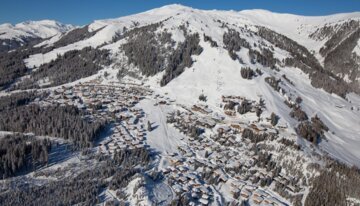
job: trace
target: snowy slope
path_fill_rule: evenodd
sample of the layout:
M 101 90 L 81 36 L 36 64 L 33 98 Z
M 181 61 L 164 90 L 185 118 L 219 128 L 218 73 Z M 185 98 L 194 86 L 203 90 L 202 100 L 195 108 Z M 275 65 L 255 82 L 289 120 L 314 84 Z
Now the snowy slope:
M 307 114 L 311 117 L 318 115 L 330 129 L 330 132 L 326 134 L 328 141 L 324 141 L 319 145 L 332 156 L 345 162 L 359 166 L 360 153 L 358 149 L 360 145 L 360 112 L 349 109 L 354 105 L 335 95 L 329 94 L 322 90 L 313 88 L 310 83 L 307 77 L 301 70 L 294 68 L 286 68 L 277 75 L 269 69 L 264 69 L 265 74 L 253 80 L 246 80 L 241 77 L 240 70 L 243 65 L 230 59 L 226 51 L 219 49 L 210 47 L 208 43 L 203 43 L 204 52 L 199 57 L 195 57 L 196 62 L 192 67 L 187 69 L 182 75 L 172 81 L 166 87 L 159 87 L 155 85 L 162 92 L 167 93 L 181 104 L 192 105 L 196 103 L 200 94 L 204 93 L 208 98 L 207 104 L 212 105 L 215 110 L 220 103 L 221 95 L 234 95 L 243 96 L 248 99 L 258 101 L 260 97 L 265 100 L 267 109 L 265 116 L 270 116 L 270 112 L 274 112 L 280 116 L 280 124 L 296 127 L 296 122 L 289 116 L 290 110 L 284 103 L 285 97 L 275 91 L 264 82 L 264 78 L 270 74 L 280 78 L 280 74 L 285 74 L 296 86 L 287 85 L 287 89 L 292 93 L 303 98 L 303 108 Z M 291 128 L 289 133 L 296 133 Z
M 215 21 L 219 20 L 235 27 L 247 26 L 251 28 L 255 26 L 264 26 L 289 37 L 295 40 L 309 49 L 318 52 L 325 42 L 326 39 L 319 41 L 314 40 L 309 37 L 316 29 L 328 24 L 333 24 L 351 19 L 360 20 L 360 14 L 359 12 L 326 16 L 308 17 L 289 14 L 284 14 L 274 13 L 264 10 L 246 10 L 238 12 L 234 11 L 202 10 L 195 9 L 177 4 L 173 4 L 141 13 L 137 14 L 113 19 L 97 20 L 89 25 L 89 31 L 93 31 L 104 28 L 91 38 L 67 46 L 64 48 L 59 48 L 40 58 L 45 60 L 44 64 L 54 59 L 57 54 L 61 54 L 73 49 L 81 49 L 87 46 L 95 47 L 107 42 L 110 42 L 116 33 L 123 33 L 124 29 L 130 29 L 166 20 L 168 20 L 164 28 L 172 29 L 191 20 L 190 28 L 193 26 L 210 36 L 218 42 L 222 42 L 223 31 L 219 31 L 213 28 L 221 27 L 221 23 Z M 42 33 L 42 37 L 51 37 L 57 33 L 52 30 L 55 26 L 52 27 L 48 25 L 58 25 L 60 30 L 66 30 L 72 26 L 66 25 L 60 25 L 56 22 L 43 21 L 42 23 L 31 22 L 19 24 L 15 26 L 5 24 L 0 27 L 6 32 L 10 28 L 10 32 L 3 34 L 0 38 L 19 36 L 31 33 Z M 39 56 L 35 56 L 27 61 L 30 67 L 39 66 Z M 182 41 L 183 37 L 178 33 L 173 33 L 173 39 Z M 32 28 L 40 28 L 37 30 Z
M 355 53 L 359 56 L 360 56 L 360 39 L 357 43 L 357 44 L 353 51 Z
M 119 18 L 95 21 L 89 25 L 89 30 L 94 31 L 102 28 L 92 37 L 66 46 L 54 49 L 48 53 L 32 55 L 25 61 L 29 67 L 37 67 L 56 58 L 58 54 L 63 54 L 68 51 L 81 49 L 87 46 L 96 47 L 102 45 L 101 49 L 110 49 L 115 63 L 126 64 L 126 59 L 119 48 L 127 39 L 122 39 L 117 42 L 112 42 L 112 38 L 119 33 L 123 33 L 127 30 L 162 21 L 164 22 L 157 32 L 166 31 L 171 32 L 173 41 L 180 42 L 184 41 L 184 35 L 179 26 L 188 24 L 188 31 L 200 34 L 201 40 L 200 45 L 204 49 L 200 56 L 193 56 L 195 63 L 178 77 L 174 79 L 165 87 L 160 87 L 159 82 L 163 73 L 142 80 L 160 93 L 167 93 L 180 103 L 190 106 L 196 103 L 200 94 L 204 93 L 208 98 L 208 103 L 215 111 L 219 106 L 222 95 L 234 95 L 243 96 L 248 99 L 258 101 L 261 97 L 265 100 L 267 108 L 264 115 L 269 117 L 272 111 L 280 116 L 280 124 L 288 126 L 289 133 L 295 133 L 296 121 L 289 116 L 290 110 L 283 102 L 291 96 L 293 101 L 298 95 L 303 98 L 303 109 L 311 119 L 316 113 L 330 129 L 326 136 L 328 140 L 323 142 L 319 145 L 332 156 L 350 164 L 360 165 L 360 154 L 358 150 L 360 143 L 360 113 L 356 110 L 350 110 L 353 106 L 358 107 L 359 103 L 355 101 L 349 102 L 337 96 L 311 86 L 308 76 L 296 68 L 283 67 L 277 72 L 258 64 L 251 64 L 248 55 L 248 50 L 244 48 L 237 53 L 243 60 L 243 64 L 231 59 L 223 44 L 223 35 L 228 29 L 223 27 L 223 23 L 227 22 L 227 27 L 241 32 L 241 28 L 247 28 L 251 31 L 256 32 L 258 26 L 265 26 L 289 37 L 310 50 L 318 51 L 323 45 L 325 40 L 319 41 L 310 38 L 309 35 L 322 26 L 355 19 L 360 20 L 360 13 L 338 14 L 329 16 L 309 17 L 286 14 L 280 14 L 262 10 L 248 10 L 239 12 L 233 11 L 199 10 L 174 4 L 134 15 Z M 263 80 L 267 77 L 272 76 L 281 79 L 284 73 L 295 85 L 285 83 L 282 87 L 288 93 L 285 95 L 275 91 Z M 252 80 L 246 80 L 241 77 L 240 68 L 248 65 L 253 69 L 260 68 L 265 74 Z M 172 145 L 166 138 L 163 142 L 171 148 L 165 148 L 154 140 L 153 145 L 161 151 L 172 151 L 177 144 Z M 275 47 L 274 56 L 281 61 L 289 56 L 288 52 L 280 49 Z M 263 40 L 256 36 L 250 37 L 249 33 L 241 33 L 241 37 L 246 39 L 252 45 Z M 218 43 L 219 47 L 211 47 L 203 38 L 204 33 Z M 150 120 L 161 120 L 162 117 L 152 114 Z M 161 128 L 154 136 L 168 132 Z
M 238 12 L 240 15 L 252 20 L 256 24 L 268 27 L 280 33 L 285 35 L 290 38 L 295 40 L 302 45 L 306 47 L 310 50 L 318 51 L 321 46 L 323 46 L 324 41 L 317 41 L 310 38 L 309 39 L 309 35 L 314 32 L 318 28 L 320 28 L 325 25 L 329 25 L 351 20 L 360 20 L 360 12 L 338 14 L 326 16 L 304 16 L 289 14 L 274 13 L 269 11 L 256 9 L 254 10 L 246 10 Z

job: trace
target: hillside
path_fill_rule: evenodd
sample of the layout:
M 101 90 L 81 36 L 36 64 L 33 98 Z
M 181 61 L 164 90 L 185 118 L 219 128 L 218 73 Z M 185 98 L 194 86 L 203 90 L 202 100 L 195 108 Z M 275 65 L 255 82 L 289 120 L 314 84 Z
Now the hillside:
M 0 202 L 10 205 L 47 200 L 49 205 L 54 202 L 91 205 L 106 202 L 135 205 L 157 204 L 162 205 L 251 205 L 255 204 L 292 205 L 343 205 L 359 203 L 360 161 L 360 72 L 359 40 L 360 36 L 360 12 L 312 17 L 275 13 L 263 10 L 225 11 L 196 9 L 179 5 L 170 5 L 134 15 L 111 19 L 99 20 L 80 28 L 51 21 L 31 22 L 0 26 L 0 38 L 4 46 L 13 41 L 21 42 L 0 50 L 1 99 L 0 115 L 3 119 L 0 128 L 6 136 L 10 132 L 31 133 L 32 138 L 50 138 L 53 146 L 47 150 L 41 145 L 36 159 L 25 165 L 0 168 L 1 183 L 6 193 L 0 194 Z M 60 190 L 56 199 L 47 192 L 63 184 L 74 191 L 82 187 L 93 195 L 74 197 Z M 22 178 L 26 178 L 31 186 L 26 190 L 16 191 L 6 186 L 6 181 L 21 185 Z M 7 151 L 0 159 L 11 166 L 11 152 Z M 82 185 L 82 178 L 95 180 Z M 31 193 L 41 194 L 41 198 L 31 197 Z M 4 144 L 14 144 L 5 137 Z M 19 193 L 23 198 L 13 200 Z M 48 122 L 48 126 L 41 126 L 41 122 Z

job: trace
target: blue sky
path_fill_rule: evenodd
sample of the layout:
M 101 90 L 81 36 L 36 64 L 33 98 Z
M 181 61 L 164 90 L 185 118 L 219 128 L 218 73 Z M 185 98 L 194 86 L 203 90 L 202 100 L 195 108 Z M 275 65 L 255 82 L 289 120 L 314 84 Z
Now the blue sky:
M 77 25 L 82 25 L 90 23 L 96 19 L 114 18 L 140 12 L 170 4 L 177 3 L 196 8 L 203 9 L 239 10 L 248 9 L 264 9 L 276 12 L 291 13 L 303 15 L 323 15 L 346 12 L 360 11 L 360 0 L 191 0 L 168 1 L 166 0 L 1 0 L 0 5 L 0 23 L 16 23 L 28 20 L 32 20 L 53 19 L 65 23 L 69 23 Z

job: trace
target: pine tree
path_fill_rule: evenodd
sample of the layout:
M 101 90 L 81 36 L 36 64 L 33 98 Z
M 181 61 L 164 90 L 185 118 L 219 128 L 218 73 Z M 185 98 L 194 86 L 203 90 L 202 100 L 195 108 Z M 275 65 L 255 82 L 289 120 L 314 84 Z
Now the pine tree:
M 150 133 L 152 131 L 152 127 L 150 121 L 148 121 L 147 124 L 147 129 Z
M 271 123 L 274 127 L 278 122 L 279 117 L 274 113 L 272 113 L 270 119 L 271 119 Z

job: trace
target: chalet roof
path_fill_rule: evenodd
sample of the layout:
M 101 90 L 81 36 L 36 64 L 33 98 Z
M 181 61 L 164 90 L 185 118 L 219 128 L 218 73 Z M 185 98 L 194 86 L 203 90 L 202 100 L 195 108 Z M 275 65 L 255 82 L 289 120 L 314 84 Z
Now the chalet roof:
M 201 198 L 204 199 L 208 200 L 209 198 L 209 196 L 208 195 L 204 193 L 204 195 L 203 193 Z
M 264 198 L 258 196 L 254 196 L 253 199 L 253 201 L 257 203 L 261 203 L 264 199 Z
M 178 180 L 180 180 L 182 182 L 186 182 L 187 180 L 187 178 L 183 176 L 179 177 Z
M 192 190 L 194 192 L 200 192 L 200 188 L 198 187 L 193 187 Z
M 208 193 L 209 191 L 207 187 L 203 186 L 201 186 L 200 189 L 201 192 L 204 193 Z
M 254 196 L 267 196 L 267 193 L 263 192 L 265 191 L 259 190 L 255 190 L 254 192 Z
M 198 198 L 198 194 L 196 192 L 192 192 L 191 195 L 193 198 Z
M 173 185 L 172 188 L 173 188 L 175 192 L 181 192 L 182 190 L 182 189 L 181 185 L 177 184 Z
M 201 203 L 205 205 L 208 205 L 209 201 L 208 203 L 208 200 L 202 198 L 198 201 Z
M 239 193 L 243 196 L 248 197 L 251 195 L 251 192 L 247 190 L 243 190 L 245 189 L 241 190 L 241 193 Z
M 229 126 L 225 125 L 221 125 L 217 127 L 217 131 L 223 130 L 221 131 L 223 132 L 227 132 L 231 130 Z
M 188 176 L 187 177 L 191 179 L 196 179 L 197 178 L 195 174 L 190 173 L 186 175 Z

